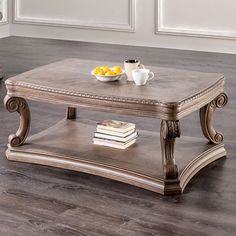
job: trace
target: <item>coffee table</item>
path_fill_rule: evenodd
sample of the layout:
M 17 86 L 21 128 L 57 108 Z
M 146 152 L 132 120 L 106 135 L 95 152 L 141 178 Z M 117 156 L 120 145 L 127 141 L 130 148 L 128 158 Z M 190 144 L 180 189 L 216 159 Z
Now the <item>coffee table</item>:
M 4 100 L 6 109 L 10 112 L 18 112 L 20 116 L 20 125 L 18 131 L 10 136 L 6 155 L 9 160 L 39 164 L 78 171 L 113 179 L 166 195 L 172 195 L 182 193 L 190 179 L 201 169 L 210 163 L 226 155 L 226 151 L 223 142 L 223 135 L 214 129 L 212 122 L 212 117 L 215 109 L 225 106 L 228 100 L 224 87 L 225 80 L 223 74 L 197 72 L 155 67 L 148 67 L 156 74 L 155 78 L 145 86 L 138 86 L 124 79 L 115 82 L 105 83 L 98 81 L 90 75 L 91 69 L 99 65 L 113 65 L 118 63 L 72 59 L 62 61 L 37 68 L 6 80 L 7 94 Z M 93 145 L 92 140 L 96 127 L 96 113 L 89 120 L 76 118 L 77 111 L 79 107 L 120 114 L 161 119 L 160 133 L 152 131 L 139 130 L 139 137 L 136 144 L 124 150 L 107 147 Z M 65 119 L 46 130 L 27 138 L 30 125 L 30 109 L 25 99 L 55 104 L 56 105 L 63 104 L 68 107 Z M 180 119 L 198 110 L 200 114 L 200 122 L 204 137 L 198 138 L 180 136 Z M 132 123 L 132 116 L 126 119 Z M 177 143 L 175 146 L 175 138 L 179 138 Z

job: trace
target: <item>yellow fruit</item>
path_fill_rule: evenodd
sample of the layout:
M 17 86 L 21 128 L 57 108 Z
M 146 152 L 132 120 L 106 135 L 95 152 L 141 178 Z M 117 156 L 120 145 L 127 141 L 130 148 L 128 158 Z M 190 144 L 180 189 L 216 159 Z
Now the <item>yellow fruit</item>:
M 117 75 L 112 71 L 107 71 L 105 75 L 106 76 L 112 76 Z
M 115 70 L 111 70 L 117 75 L 120 75 L 122 72 L 122 70 L 117 69 L 113 69 Z
M 113 69 L 118 69 L 122 70 L 123 69 L 119 66 L 113 66 L 112 70 Z
M 96 73 L 101 70 L 99 67 L 96 67 L 93 71 L 94 74 L 98 74 Z
M 118 75 L 122 73 L 122 68 L 118 66 L 114 66 L 112 69 L 113 72 Z
M 100 69 L 102 69 L 105 73 L 111 70 L 108 66 L 101 66 Z
M 97 75 L 105 75 L 105 73 L 102 69 L 98 68 L 96 69 L 95 67 L 94 74 Z
M 100 67 L 96 67 L 94 70 L 94 71 L 99 70 L 100 70 Z

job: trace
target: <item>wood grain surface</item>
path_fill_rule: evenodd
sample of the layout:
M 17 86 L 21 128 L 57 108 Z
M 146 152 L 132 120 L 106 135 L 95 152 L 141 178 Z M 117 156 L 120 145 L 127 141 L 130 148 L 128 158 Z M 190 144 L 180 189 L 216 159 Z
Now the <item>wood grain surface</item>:
M 191 71 L 149 66 L 148 68 L 155 74 L 154 79 L 147 83 L 146 86 L 136 86 L 134 82 L 127 81 L 125 78 L 114 82 L 106 83 L 99 81 L 90 73 L 97 66 L 106 65 L 111 66 L 115 64 L 123 67 L 122 62 L 115 62 L 73 59 L 65 59 L 65 60 L 57 62 L 34 69 L 8 79 L 6 82 L 7 85 L 15 85 L 16 89 L 19 87 L 27 87 L 38 90 L 59 93 L 60 91 L 65 94 L 67 92 L 74 95 L 93 96 L 100 97 L 123 98 L 128 100 L 147 101 L 158 103 L 180 103 L 185 100 L 196 96 L 208 89 L 216 84 L 223 84 L 223 80 L 224 76 L 222 74 Z
M 115 82 L 103 83 L 91 77 L 90 71 L 99 64 L 112 66 L 109 62 L 74 59 L 67 59 L 31 70 L 6 80 L 7 95 L 4 99 L 5 108 L 10 112 L 17 111 L 20 115 L 20 125 L 16 134 L 9 135 L 9 145 L 6 155 L 9 160 L 39 164 L 79 171 L 113 179 L 166 195 L 172 195 L 182 193 L 189 180 L 206 165 L 226 155 L 225 145 L 212 146 L 207 150 L 206 142 L 199 146 L 199 141 L 189 138 L 190 142 L 186 142 L 182 145 L 189 148 L 179 152 L 178 164 L 175 160 L 175 139 L 180 137 L 180 124 L 179 119 L 205 106 L 212 107 L 212 109 L 201 109 L 200 120 L 204 136 L 214 144 L 222 144 L 224 135 L 215 131 L 211 122 L 214 109 L 223 107 L 227 104 L 228 98 L 224 91 L 224 76 L 220 74 L 171 69 L 147 66 L 153 71 L 160 74 L 158 80 L 164 80 L 160 84 L 154 79 L 145 86 L 138 86 L 124 78 Z M 63 122 L 46 130 L 36 138 L 26 141 L 27 147 L 14 148 L 22 145 L 28 133 L 30 122 L 30 112 L 26 99 L 57 104 L 87 108 L 114 113 L 119 113 L 125 115 L 129 114 L 166 119 L 162 121 L 160 129 L 160 138 L 156 138 L 155 133 L 149 135 L 140 131 L 140 137 L 136 145 L 120 153 L 115 149 L 102 147 L 96 149 L 91 143 L 93 139 L 93 128 L 97 124 L 85 125 L 80 122 Z M 68 107 L 67 118 L 75 117 L 75 109 Z M 161 140 L 161 149 L 157 144 L 157 140 Z M 162 158 L 157 154 L 161 150 Z M 155 175 L 151 175 L 147 172 L 155 172 Z M 131 165 L 126 164 L 132 159 Z M 153 158 L 147 158 L 147 153 Z M 158 165 L 154 159 L 159 159 Z M 152 171 L 149 166 L 154 167 Z M 143 160 L 149 164 L 144 164 Z M 117 159 L 113 160 L 114 155 Z M 178 171 L 180 166 L 182 170 Z
M 106 61 L 83 60 L 77 59 L 68 59 L 57 62 L 34 69 L 13 77 L 6 80 L 7 92 L 10 97 L 14 96 L 37 101 L 42 101 L 59 104 L 71 105 L 90 108 L 94 110 L 140 116 L 153 117 L 169 120 L 177 120 L 189 114 L 203 106 L 209 103 L 224 91 L 224 75 L 217 73 L 207 73 L 149 66 L 149 68 L 155 75 L 154 79 L 143 86 L 136 86 L 134 82 L 127 81 L 125 77 L 120 80 L 108 83 L 101 82 L 91 75 L 91 71 L 98 65 L 118 65 L 118 62 L 113 63 Z
M 179 140 L 178 145 L 175 150 L 175 155 L 178 161 L 178 163 L 179 175 L 173 176 L 166 176 L 163 172 L 163 167 L 161 155 L 160 138 L 158 133 L 149 131 L 139 130 L 139 136 L 136 143 L 127 149 L 123 150 L 93 145 L 92 141 L 96 127 L 96 122 L 92 122 L 88 120 L 79 120 L 73 121 L 65 119 L 53 126 L 28 138 L 25 144 L 20 147 L 9 145 L 6 154 L 8 160 L 44 165 L 72 170 L 92 174 L 116 180 L 140 187 L 148 190 L 167 195 L 173 195 L 182 193 L 186 185 L 195 174 L 206 165 L 226 155 L 224 144 L 215 145 L 208 143 L 204 138 L 183 137 Z
M 228 153 L 228 159 L 223 159 L 211 164 L 200 172 L 191 180 L 186 189 L 186 194 L 173 197 L 164 197 L 141 189 L 117 182 L 76 172 L 21 163 L 7 161 L 5 155 L 7 136 L 18 128 L 18 115 L 8 113 L 3 107 L 3 103 L 0 104 L 0 208 L 0 236 L 43 235 L 132 235 L 160 235 L 164 236 L 177 235 L 209 236 L 214 235 L 235 235 L 236 227 L 235 221 L 236 215 L 236 144 L 235 126 L 236 84 L 235 78 L 236 68 L 236 56 L 232 55 L 173 50 L 85 43 L 14 37 L 0 39 L 0 62 L 3 66 L 7 78 L 42 65 L 70 57 L 92 60 L 122 61 L 126 59 L 139 58 L 143 64 L 155 66 L 223 73 L 227 79 L 226 87 L 230 100 L 229 104 L 224 108 L 224 112 L 215 112 L 214 121 L 214 126 L 225 134 L 225 142 Z M 36 125 L 31 129 L 31 134 L 46 128 L 65 117 L 66 107 L 54 106 L 31 102 L 32 114 L 32 122 Z M 199 114 L 195 113 L 185 118 L 182 128 L 183 135 L 189 135 L 201 138 L 202 134 L 199 124 Z M 94 121 L 115 117 L 122 120 L 128 120 L 126 116 L 107 114 L 100 112 L 86 111 L 81 108 L 78 112 L 78 117 Z M 159 122 L 153 119 L 143 118 L 133 118 L 140 128 L 151 131 L 159 131 Z M 0 82 L 0 97 L 2 101 L 6 93 L 4 83 Z

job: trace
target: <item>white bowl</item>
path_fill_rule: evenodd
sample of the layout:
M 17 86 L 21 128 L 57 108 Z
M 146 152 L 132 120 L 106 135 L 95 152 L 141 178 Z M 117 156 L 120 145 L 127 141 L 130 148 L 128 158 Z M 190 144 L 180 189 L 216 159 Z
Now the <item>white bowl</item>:
M 123 70 L 122 69 L 122 73 L 118 75 L 109 76 L 101 75 L 95 75 L 93 71 L 91 71 L 91 74 L 96 77 L 99 81 L 106 82 L 110 82 L 118 80 L 125 74 L 125 71 Z

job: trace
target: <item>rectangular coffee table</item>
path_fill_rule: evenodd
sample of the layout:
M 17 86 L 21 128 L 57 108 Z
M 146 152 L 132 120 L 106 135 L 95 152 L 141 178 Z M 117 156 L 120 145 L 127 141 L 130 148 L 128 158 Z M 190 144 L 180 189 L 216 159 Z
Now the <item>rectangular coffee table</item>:
M 193 176 L 201 169 L 210 163 L 226 155 L 226 151 L 223 142 L 223 135 L 214 129 L 212 122 L 213 111 L 217 108 L 221 108 L 227 103 L 228 99 L 224 89 L 224 76 L 216 73 L 205 73 L 154 67 L 147 67 L 156 74 L 154 79 L 145 86 L 138 86 L 123 79 L 119 81 L 104 83 L 97 80 L 89 74 L 94 67 L 101 65 L 115 65 L 115 63 L 74 59 L 67 59 L 29 71 L 6 80 L 7 94 L 4 100 L 6 109 L 10 112 L 18 112 L 20 116 L 20 125 L 16 134 L 9 135 L 9 142 L 6 155 L 9 160 L 39 164 L 78 171 L 113 179 L 166 195 L 180 194 Z M 141 130 L 136 144 L 125 150 L 93 145 L 92 140 L 96 127 L 96 121 L 76 119 L 77 107 L 89 108 L 95 111 L 102 111 L 128 115 L 156 118 L 161 119 L 160 133 Z M 68 105 L 66 118 L 48 129 L 27 138 L 30 125 L 30 109 L 25 99 L 51 103 L 56 105 L 63 104 Z M 205 138 L 181 137 L 175 147 L 175 141 L 180 135 L 180 119 L 199 109 L 201 127 Z M 128 121 L 133 122 L 131 117 Z

